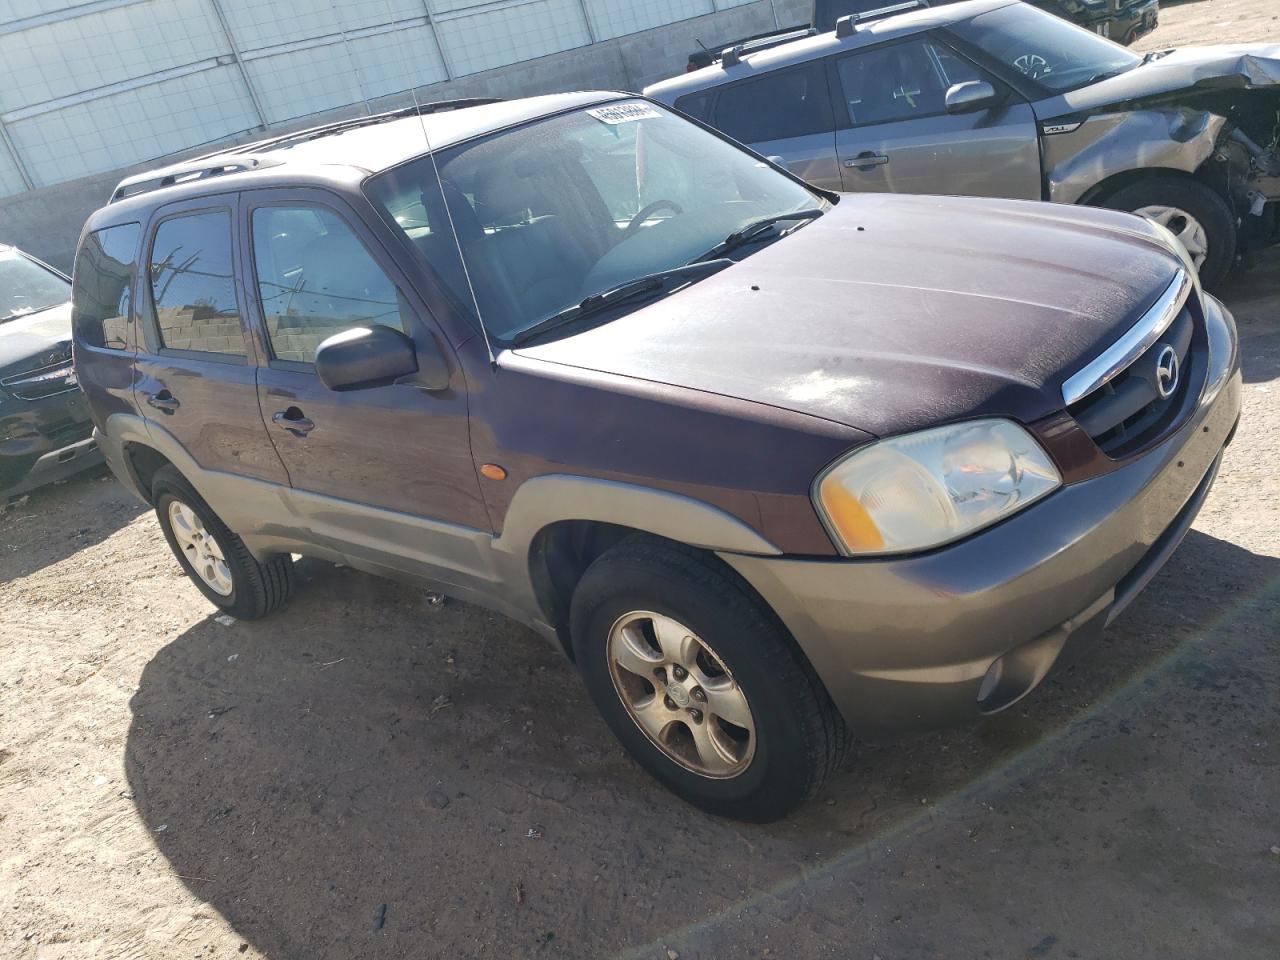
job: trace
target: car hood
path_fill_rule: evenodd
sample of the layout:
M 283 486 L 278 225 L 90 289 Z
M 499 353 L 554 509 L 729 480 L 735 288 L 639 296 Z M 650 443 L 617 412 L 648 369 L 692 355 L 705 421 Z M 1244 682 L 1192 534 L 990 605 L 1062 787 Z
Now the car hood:
M 0 323 L 0 379 L 45 366 L 51 366 L 71 356 L 71 303 L 58 306 Z
M 1253 44 L 1180 48 L 1158 59 L 1115 77 L 1038 103 L 1036 112 L 1044 119 L 1185 90 L 1253 89 L 1280 85 L 1280 44 Z
M 1181 265 L 1143 220 L 1111 211 L 1014 201 L 879 195 L 848 196 L 829 213 L 730 268 L 613 321 L 518 349 L 521 356 L 733 397 L 806 413 L 882 436 L 974 415 L 1002 415 L 1030 423 L 1062 409 L 1061 384 L 1133 324 L 1167 287 Z

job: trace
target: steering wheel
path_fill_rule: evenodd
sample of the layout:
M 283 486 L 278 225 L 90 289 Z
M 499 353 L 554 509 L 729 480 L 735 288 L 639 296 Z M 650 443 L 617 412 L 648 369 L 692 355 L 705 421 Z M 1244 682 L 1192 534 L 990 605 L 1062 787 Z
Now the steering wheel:
M 1029 53 L 1020 56 L 1014 60 L 1012 65 L 1021 72 L 1033 79 L 1037 79 L 1050 73 L 1051 69 L 1045 58 L 1039 54 Z
M 662 209 L 668 209 L 678 215 L 683 213 L 683 208 L 672 200 L 658 200 L 647 205 L 638 212 L 630 221 L 624 231 L 623 240 L 634 234 L 645 221 L 654 213 Z

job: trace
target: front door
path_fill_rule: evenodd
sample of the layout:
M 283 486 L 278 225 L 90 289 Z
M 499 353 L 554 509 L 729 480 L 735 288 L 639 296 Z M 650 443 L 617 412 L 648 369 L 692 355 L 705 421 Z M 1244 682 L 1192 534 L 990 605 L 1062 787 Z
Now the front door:
M 411 556 L 437 569 L 424 572 L 450 583 L 449 570 L 475 565 L 474 534 L 490 531 L 470 447 L 465 384 L 445 340 L 377 240 L 349 209 L 323 191 L 294 190 L 246 192 L 244 242 L 255 325 L 267 360 L 258 373 L 259 398 L 266 426 L 285 466 L 316 541 L 347 550 L 365 550 L 372 560 L 380 554 Z M 316 375 L 313 362 L 318 345 L 336 332 L 379 323 L 399 329 L 421 344 L 432 337 L 455 369 L 450 389 L 432 392 L 401 384 L 341 392 L 329 391 Z
M 833 83 L 838 93 L 836 142 L 844 191 L 861 191 L 1041 199 L 1042 187 L 1037 123 L 1030 105 L 957 53 L 930 39 L 914 38 L 849 54 L 834 60 Z M 947 90 L 956 83 L 983 80 L 1006 95 L 1001 105 L 959 115 L 947 115 L 944 103 Z
M 162 207 L 152 222 L 142 261 L 149 266 L 140 284 L 142 333 L 136 358 L 135 401 L 165 451 L 165 434 L 203 470 L 287 485 L 287 476 L 262 420 L 256 388 L 254 347 L 242 321 L 244 314 L 237 277 L 243 275 L 234 238 L 237 197 L 234 193 Z M 212 504 L 225 517 L 225 504 Z M 189 477 L 199 487 L 199 477 Z

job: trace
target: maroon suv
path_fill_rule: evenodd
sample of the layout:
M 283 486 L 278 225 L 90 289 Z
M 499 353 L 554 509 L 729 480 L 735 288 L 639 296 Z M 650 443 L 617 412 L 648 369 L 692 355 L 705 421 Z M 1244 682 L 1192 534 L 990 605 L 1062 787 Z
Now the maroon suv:
M 304 131 L 124 181 L 85 227 L 74 271 L 75 361 L 105 455 L 122 482 L 151 503 L 179 561 L 210 602 L 239 618 L 263 617 L 290 596 L 294 553 L 413 580 L 510 615 L 564 646 L 616 736 L 662 783 L 706 809 L 751 820 L 783 816 L 836 769 L 850 739 L 1001 711 L 1035 688 L 1066 646 L 1098 634 L 1166 561 L 1202 504 L 1239 415 L 1240 373 L 1234 325 L 1222 305 L 1199 289 L 1184 252 L 1166 230 L 1126 214 L 1037 203 L 821 193 L 712 131 L 639 97 L 589 92 L 506 103 L 433 105 Z

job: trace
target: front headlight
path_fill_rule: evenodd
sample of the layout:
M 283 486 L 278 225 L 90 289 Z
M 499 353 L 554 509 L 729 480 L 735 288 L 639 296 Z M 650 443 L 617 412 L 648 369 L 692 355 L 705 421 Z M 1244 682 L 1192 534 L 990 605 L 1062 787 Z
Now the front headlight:
M 924 550 L 954 541 L 1007 517 L 1044 497 L 1061 485 L 1061 476 L 1046 453 L 1026 430 L 1009 420 L 989 419 L 954 424 L 878 441 L 845 457 L 821 475 L 815 485 L 815 504 L 836 543 L 846 555 L 888 554 Z

